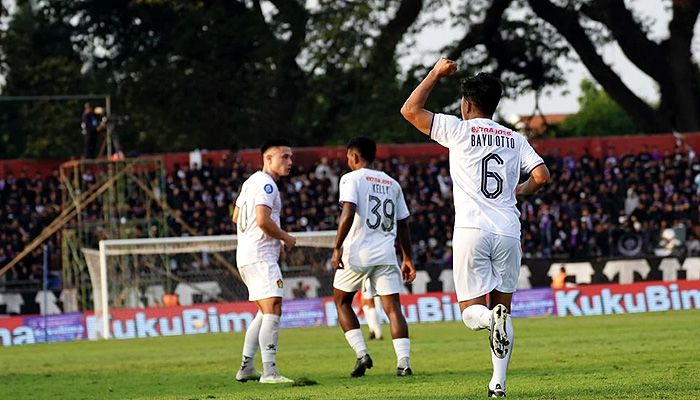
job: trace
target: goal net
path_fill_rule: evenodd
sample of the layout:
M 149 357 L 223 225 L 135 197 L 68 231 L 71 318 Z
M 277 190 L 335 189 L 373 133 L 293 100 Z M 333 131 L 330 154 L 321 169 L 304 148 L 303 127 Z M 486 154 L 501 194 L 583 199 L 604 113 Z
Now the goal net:
M 109 338 L 111 334 L 109 320 L 110 310 L 121 308 L 138 308 L 167 306 L 175 298 L 178 305 L 218 302 L 247 301 L 247 291 L 237 270 L 235 259 L 237 240 L 235 235 L 156 238 L 101 240 L 98 249 L 82 248 L 90 276 L 94 311 L 98 323 L 96 327 L 98 337 Z M 312 295 L 330 295 L 323 292 L 332 278 L 330 259 L 336 231 L 292 233 L 297 238 L 296 246 L 292 251 L 284 252 L 280 260 L 280 266 L 285 277 L 285 297 L 292 297 L 296 281 L 303 277 L 307 283 L 310 276 L 318 282 Z

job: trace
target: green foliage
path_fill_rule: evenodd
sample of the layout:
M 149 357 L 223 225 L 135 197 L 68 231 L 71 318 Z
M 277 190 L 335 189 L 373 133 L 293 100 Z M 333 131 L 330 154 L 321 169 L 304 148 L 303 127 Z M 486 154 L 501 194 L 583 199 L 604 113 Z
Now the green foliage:
M 375 364 L 363 378 L 350 378 L 349 373 L 356 360 L 339 327 L 294 328 L 281 330 L 277 363 L 281 373 L 290 378 L 306 377 L 319 383 L 311 386 L 261 385 L 256 382 L 238 383 L 233 378 L 239 364 L 243 334 L 211 334 L 141 339 L 27 345 L 2 348 L 3 365 L 7 367 L 0 390 L 0 398 L 7 399 L 200 399 L 387 399 L 404 400 L 484 398 L 492 367 L 486 331 L 470 332 L 461 322 L 411 324 L 411 359 L 415 376 L 399 378 L 395 376 L 395 355 L 390 340 L 367 342 Z M 697 310 L 588 317 L 514 319 L 516 341 L 507 381 L 508 396 L 520 399 L 700 399 L 700 386 L 696 378 L 700 373 L 700 349 L 691 339 L 697 331 Z M 384 335 L 389 338 L 389 327 L 384 325 Z
M 378 37 L 397 2 L 392 0 L 374 0 L 370 2 L 321 2 L 322 7 L 306 9 L 301 1 L 273 2 L 274 10 L 265 12 L 254 2 L 222 0 L 207 2 L 172 1 L 97 1 L 70 2 L 51 0 L 37 4 L 33 13 L 29 1 L 21 4 L 0 44 L 7 56 L 3 64 L 8 77 L 4 95 L 100 93 L 112 93 L 114 114 L 128 117 L 115 127 L 121 143 L 128 151 L 151 152 L 254 147 L 265 137 L 285 136 L 298 146 L 343 143 L 359 133 L 375 135 L 380 141 L 407 142 L 422 137 L 398 115 L 402 102 L 417 83 L 416 79 L 401 80 L 393 53 L 381 61 L 370 43 Z M 80 103 L 13 103 L 0 114 L 0 144 L 4 144 L 2 157 L 66 157 L 81 154 L 82 138 L 79 134 Z M 452 86 L 450 98 L 456 97 Z
M 613 41 L 615 36 L 600 26 L 619 12 L 617 2 L 597 8 L 586 7 L 578 0 L 570 7 L 554 7 L 554 3 L 525 0 L 466 1 L 422 0 L 318 1 L 314 7 L 304 0 L 273 1 L 223 0 L 199 1 L 126 0 L 40 1 L 18 0 L 11 16 L 1 7 L 0 18 L 10 24 L 0 25 L 0 72 L 6 79 L 2 95 L 109 93 L 112 97 L 113 114 L 121 116 L 115 130 L 127 151 L 152 152 L 255 147 L 265 138 L 282 135 L 297 145 L 338 144 L 357 134 L 369 134 L 384 142 L 413 142 L 424 138 L 398 115 L 403 102 L 431 65 L 412 66 L 402 75 L 397 61 L 414 51 L 417 31 L 436 26 L 468 26 L 465 34 L 439 51 L 459 61 L 459 74 L 436 86 L 428 104 L 430 110 L 457 113 L 458 79 L 485 69 L 498 75 L 505 84 L 508 98 L 531 92 L 545 94 L 566 81 L 559 64 L 562 59 Z M 81 101 L 46 103 L 2 103 L 0 113 L 0 157 L 67 157 L 81 154 L 82 137 L 79 133 Z M 586 108 L 563 128 L 562 135 L 601 134 L 665 129 L 676 104 L 689 104 L 688 93 L 678 98 L 658 79 L 663 96 L 658 109 L 647 110 L 622 91 L 613 96 L 634 119 L 640 129 L 629 129 L 629 119 L 600 91 L 591 87 Z M 570 22 L 590 18 L 600 23 L 585 23 L 580 32 L 591 40 L 592 46 L 571 31 L 555 24 L 566 16 Z M 677 126 L 692 126 L 692 118 L 675 117 Z M 595 54 L 576 58 L 595 61 Z M 617 87 L 606 82 L 597 78 L 605 88 Z M 449 7 L 447 16 L 435 11 Z M 654 114 L 649 120 L 639 117 Z
M 93 17 L 81 20 L 73 30 L 79 46 L 87 49 L 96 38 L 103 38 L 105 44 L 104 55 L 94 59 L 95 70 L 118 72 L 107 79 L 117 88 L 117 110 L 130 115 L 130 123 L 119 128 L 126 146 L 144 151 L 170 151 L 197 148 L 229 148 L 247 145 L 281 129 L 289 121 L 280 112 L 281 83 L 289 78 L 287 69 L 277 68 L 283 64 L 281 44 L 274 37 L 270 26 L 242 2 L 221 0 L 206 3 L 192 2 L 116 2 L 90 1 L 72 4 L 72 8 L 66 8 L 60 0 L 52 5 L 66 20 L 76 14 L 85 13 Z
M 599 136 L 632 134 L 639 133 L 639 130 L 629 116 L 601 89 L 594 83 L 584 79 L 580 84 L 581 94 L 578 100 L 580 105 L 579 111 L 565 120 L 556 128 L 557 136 L 563 137 L 574 136 Z
M 68 26 L 57 21 L 47 10 L 33 11 L 29 2 L 18 2 L 17 9 L 6 31 L 0 33 L 0 44 L 2 48 L 2 72 L 6 73 L 6 82 L 2 95 L 45 95 L 82 92 L 89 87 L 89 76 L 81 72 L 82 63 L 70 44 Z M 0 157 L 59 158 L 80 152 L 82 141 L 80 130 L 80 114 L 83 106 L 78 102 L 43 102 L 1 103 L 3 111 L 0 115 Z

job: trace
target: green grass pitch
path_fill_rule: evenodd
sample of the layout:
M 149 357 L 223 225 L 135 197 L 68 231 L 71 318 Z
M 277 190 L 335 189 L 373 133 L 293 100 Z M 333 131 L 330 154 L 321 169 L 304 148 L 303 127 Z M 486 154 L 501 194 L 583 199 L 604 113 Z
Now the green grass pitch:
M 376 365 L 362 378 L 350 378 L 349 373 L 354 363 L 354 356 L 338 327 L 290 329 L 281 331 L 278 365 L 282 373 L 291 378 L 307 377 L 319 384 L 309 386 L 263 385 L 256 382 L 238 383 L 233 377 L 239 364 L 243 334 L 215 334 L 131 340 L 45 344 L 0 348 L 0 399 L 373 399 L 485 399 L 491 368 L 486 331 L 470 332 L 460 322 L 411 325 L 413 377 L 395 377 L 395 358 L 390 340 L 367 342 Z M 515 319 L 516 341 L 507 384 L 508 398 L 523 399 L 700 399 L 700 311 L 676 311 L 672 312 L 589 317 Z

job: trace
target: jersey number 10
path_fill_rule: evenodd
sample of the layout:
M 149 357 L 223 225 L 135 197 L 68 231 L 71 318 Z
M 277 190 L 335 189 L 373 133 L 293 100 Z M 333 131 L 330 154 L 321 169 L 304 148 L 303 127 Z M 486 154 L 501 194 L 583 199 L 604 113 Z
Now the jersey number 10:
M 240 208 L 239 211 L 238 221 L 236 221 L 238 230 L 242 233 L 246 230 L 248 225 L 247 204 L 243 203 Z

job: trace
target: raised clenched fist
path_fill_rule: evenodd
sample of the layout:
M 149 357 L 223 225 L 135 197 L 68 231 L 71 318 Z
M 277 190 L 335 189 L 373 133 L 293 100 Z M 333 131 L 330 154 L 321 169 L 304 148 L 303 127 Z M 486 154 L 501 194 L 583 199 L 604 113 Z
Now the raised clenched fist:
M 456 62 L 448 59 L 442 56 L 436 63 L 434 67 L 433 66 L 433 71 L 441 78 L 452 74 L 457 71 L 458 67 Z

